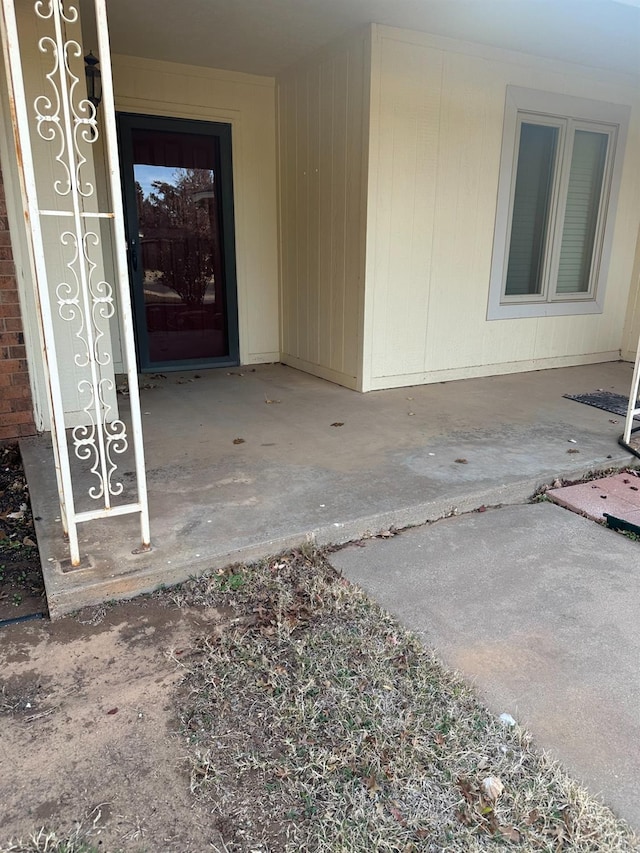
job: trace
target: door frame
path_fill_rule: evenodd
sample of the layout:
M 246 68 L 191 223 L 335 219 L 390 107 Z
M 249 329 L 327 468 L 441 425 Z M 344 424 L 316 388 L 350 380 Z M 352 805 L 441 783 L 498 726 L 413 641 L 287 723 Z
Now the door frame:
M 139 369 L 144 373 L 235 366 L 239 364 L 239 330 L 232 159 L 232 125 L 228 123 L 119 112 L 116 116 L 121 157 L 121 173 L 127 240 L 127 255 Z M 133 164 L 132 133 L 133 129 L 165 131 L 175 133 L 206 135 L 218 138 L 219 152 L 220 221 L 222 236 L 222 257 L 229 355 L 207 359 L 186 359 L 178 363 L 149 362 L 149 346 L 144 294 L 138 284 L 138 273 L 133 267 L 133 257 L 141 258 L 139 234 L 132 235 L 132 225 L 138 221 Z

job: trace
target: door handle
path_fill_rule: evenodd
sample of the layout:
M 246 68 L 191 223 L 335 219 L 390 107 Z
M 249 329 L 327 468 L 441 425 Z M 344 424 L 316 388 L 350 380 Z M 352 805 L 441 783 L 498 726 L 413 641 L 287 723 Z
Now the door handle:
M 137 272 L 138 262 L 137 243 L 135 239 L 130 240 L 130 256 L 132 269 Z

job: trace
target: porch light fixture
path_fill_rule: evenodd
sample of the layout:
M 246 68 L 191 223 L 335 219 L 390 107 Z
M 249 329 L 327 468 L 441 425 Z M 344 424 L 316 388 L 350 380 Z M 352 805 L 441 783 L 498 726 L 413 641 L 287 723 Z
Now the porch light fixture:
M 96 111 L 102 99 L 102 88 L 101 73 L 99 69 L 99 60 L 91 51 L 84 57 L 85 67 L 85 72 L 87 84 L 87 98 L 93 105 Z

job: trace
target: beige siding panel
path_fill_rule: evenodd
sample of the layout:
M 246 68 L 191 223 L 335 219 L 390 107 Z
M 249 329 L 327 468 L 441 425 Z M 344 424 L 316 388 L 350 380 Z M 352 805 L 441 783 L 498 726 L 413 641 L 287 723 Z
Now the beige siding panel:
M 344 358 L 344 348 L 345 326 L 351 328 L 357 318 L 347 318 L 344 313 L 344 292 L 347 285 L 345 274 L 346 257 L 350 236 L 346 231 L 346 192 L 347 170 L 346 164 L 347 140 L 347 126 L 348 82 L 349 56 L 341 55 L 334 60 L 334 87 L 332 97 L 333 118 L 332 161 L 332 185 L 330 239 L 331 248 L 330 261 L 331 300 L 329 308 L 332 333 L 332 351 L 329 366 L 332 370 L 355 375 L 355 365 L 346 365 Z
M 379 117 L 377 223 L 375 246 L 375 276 L 368 284 L 376 288 L 373 308 L 373 375 L 417 372 L 423 369 L 430 283 L 432 272 L 432 238 L 435 225 L 437 174 L 441 96 L 442 53 L 428 53 L 421 49 L 397 42 L 386 44 L 381 59 L 380 113 Z
M 279 328 L 277 206 L 276 176 L 275 79 L 118 55 L 113 57 L 114 82 L 117 110 L 125 112 L 231 123 L 232 143 L 240 347 L 241 363 L 256 363 L 278 360 L 280 351 Z
M 622 358 L 629 360 L 635 360 L 640 334 L 640 229 L 636 245 L 636 252 L 631 285 L 626 315 L 622 349 Z
M 318 101 L 319 119 L 318 173 L 319 177 L 318 218 L 318 230 L 316 236 L 318 248 L 318 365 L 331 366 L 334 347 L 333 337 L 335 333 L 331 316 L 332 292 L 334 281 L 331 273 L 332 261 L 332 242 L 330 237 L 333 219 L 332 214 L 332 196 L 334 184 L 333 173 L 333 149 L 334 119 L 333 110 L 335 73 L 333 63 L 324 63 L 319 68 L 319 97 Z
M 374 26 L 370 152 L 368 245 L 364 389 L 385 387 L 609 359 L 616 357 L 621 345 L 640 215 L 635 201 L 640 193 L 640 140 L 638 95 L 627 77 L 408 31 Z M 486 317 L 506 88 L 508 84 L 632 105 L 632 118 L 626 150 L 604 314 L 488 321 Z M 640 326 L 640 319 L 627 319 L 628 334 L 634 325 Z
M 307 185 L 306 250 L 306 279 L 309 284 L 306 294 L 306 315 L 304 319 L 306 330 L 306 349 L 308 361 L 315 364 L 320 363 L 320 292 L 321 288 L 319 268 L 320 252 L 319 230 L 320 184 L 319 160 L 320 150 L 320 116 L 319 112 L 321 68 L 310 69 L 307 81 L 306 95 L 307 99 L 306 109 L 307 123 Z
M 308 82 L 306 76 L 296 81 L 296 100 L 295 111 L 300 131 L 296 137 L 296 159 L 298 179 L 296 185 L 295 209 L 297 213 L 296 220 L 296 279 L 298 283 L 296 295 L 296 326 L 298 330 L 298 350 L 302 359 L 308 359 L 309 348 L 308 341 L 308 301 L 310 284 L 308 280 L 309 259 L 308 254 L 309 188 L 308 126 L 307 93 Z
M 360 34 L 290 70 L 278 81 L 279 109 L 281 220 L 281 277 L 282 357 L 285 362 L 354 388 L 359 382 L 361 355 L 361 323 L 364 277 L 366 111 L 368 106 L 368 33 Z
M 347 133 L 346 162 L 346 224 L 345 231 L 348 241 L 353 242 L 352 249 L 345 254 L 344 316 L 352 319 L 344 328 L 344 360 L 346 365 L 354 365 L 359 377 L 362 370 L 362 321 L 365 282 L 364 275 L 366 228 L 366 177 L 368 146 L 368 112 L 364 106 L 364 95 L 369 93 L 369 63 L 365 61 L 365 44 L 362 43 L 363 53 L 349 62 L 346 111 Z M 369 35 L 367 34 L 366 50 L 369 50 Z

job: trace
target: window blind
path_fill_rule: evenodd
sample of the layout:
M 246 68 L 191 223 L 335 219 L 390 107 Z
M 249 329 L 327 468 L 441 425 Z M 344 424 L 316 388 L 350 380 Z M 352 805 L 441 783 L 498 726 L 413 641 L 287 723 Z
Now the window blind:
M 505 292 L 507 296 L 527 294 L 538 294 L 542 292 L 542 278 L 550 204 L 559 131 L 557 127 L 523 122 L 521 126 L 516 181 L 513 204 L 511 235 Z
M 609 136 L 603 133 L 581 130 L 575 130 L 572 155 L 556 288 L 557 294 L 585 293 L 589 290 L 594 248 Z

